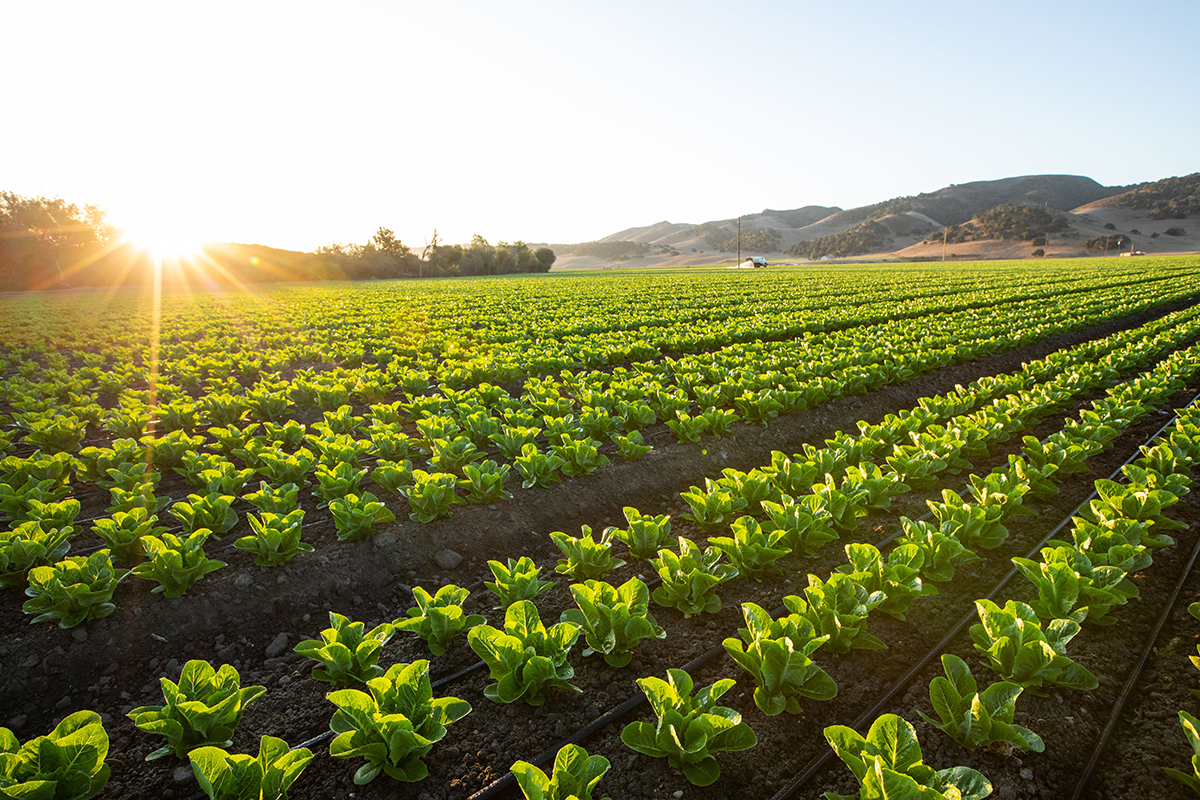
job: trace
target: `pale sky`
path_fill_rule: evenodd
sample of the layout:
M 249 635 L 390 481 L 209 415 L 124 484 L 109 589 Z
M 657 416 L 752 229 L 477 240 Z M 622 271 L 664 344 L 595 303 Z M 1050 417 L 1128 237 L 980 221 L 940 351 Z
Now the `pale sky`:
M 1043 173 L 1080 174 L 1114 186 L 1200 170 L 1200 94 L 1195 62 L 1200 1 L 1165 2 L 895 2 L 652 2 L 404 2 L 80 2 L 0 0 L 0 49 L 8 66 L 0 131 L 0 189 L 104 206 L 118 225 L 170 229 L 180 236 L 308 250 L 332 242 L 365 242 L 382 225 L 419 248 L 436 227 L 445 242 L 467 242 L 475 232 L 492 241 L 576 243 L 662 220 L 690 223 L 813 204 L 847 208 L 975 180 Z

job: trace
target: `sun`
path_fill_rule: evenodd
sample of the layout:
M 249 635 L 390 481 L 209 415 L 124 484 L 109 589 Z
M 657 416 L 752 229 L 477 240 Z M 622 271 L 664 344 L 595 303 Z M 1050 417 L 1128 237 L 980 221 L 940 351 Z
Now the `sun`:
M 121 229 L 123 238 L 139 250 L 146 252 L 156 261 L 192 261 L 202 253 L 202 246 L 206 241 L 186 224 L 186 220 L 177 220 L 162 216 L 152 216 L 125 224 Z

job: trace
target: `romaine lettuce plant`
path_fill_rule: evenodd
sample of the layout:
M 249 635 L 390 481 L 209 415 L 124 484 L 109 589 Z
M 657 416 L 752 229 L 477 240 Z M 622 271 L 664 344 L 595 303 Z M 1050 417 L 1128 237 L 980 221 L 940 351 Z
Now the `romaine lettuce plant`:
M 368 784 L 382 773 L 402 782 L 417 782 L 428 776 L 428 769 L 421 760 L 446 733 L 446 727 L 462 718 L 472 710 L 470 704 L 455 697 L 433 698 L 427 660 L 417 660 L 410 664 L 398 663 L 391 666 L 386 673 L 367 682 L 369 694 L 353 689 L 343 689 L 329 693 L 326 698 L 338 707 L 331 721 L 331 729 L 336 735 L 329 752 L 336 758 L 362 757 L 368 762 L 356 771 L 353 779 L 356 785 Z
M 181 465 L 173 470 L 180 475 L 191 485 L 198 488 L 204 484 L 199 477 L 200 473 L 207 469 L 217 469 L 222 465 L 234 466 L 221 455 L 197 451 L 183 454 Z
M 14 480 L 12 484 L 0 481 L 0 511 L 16 522 L 29 520 L 32 503 L 37 502 L 49 503 L 60 500 L 70 492 L 70 487 L 58 480 L 49 478 L 39 480 L 31 476 L 19 484 Z
M 269 479 L 272 485 L 281 486 L 285 484 L 293 484 L 301 488 L 307 486 L 307 475 L 318 461 L 310 450 L 303 447 L 291 454 L 271 450 L 258 454 L 260 465 L 249 464 Z
M 719 550 L 711 547 L 702 551 L 694 542 L 680 535 L 678 555 L 669 549 L 660 549 L 658 557 L 650 561 L 663 581 L 654 591 L 653 598 L 660 606 L 677 608 L 686 618 L 702 613 L 717 613 L 722 607 L 721 599 L 716 593 L 716 586 L 739 575 L 737 568 L 729 564 L 720 563 L 723 553 Z
M 10 530 L 0 531 L 0 588 L 17 587 L 25 583 L 28 571 L 33 567 L 52 564 L 62 558 L 70 549 L 70 528 L 45 530 L 37 521 L 21 522 Z
M 240 675 L 232 665 L 224 664 L 217 670 L 204 660 L 191 660 L 184 665 L 178 685 L 165 677 L 159 679 L 166 705 L 138 707 L 126 714 L 141 731 L 165 736 L 166 744 L 146 757 L 147 762 L 171 754 L 183 759 L 192 749 L 208 745 L 228 747 L 245 707 L 266 691 L 262 686 L 240 687 Z
M 1086 555 L 1069 546 L 1043 548 L 1041 552 L 1043 561 L 1039 563 L 1024 558 L 1012 558 L 1013 562 L 1038 590 L 1038 599 L 1030 605 L 1042 619 L 1069 618 L 1081 623 L 1086 620 L 1099 625 L 1111 625 L 1117 621 L 1107 613 L 1115 606 L 1122 605 L 1139 594 L 1137 587 L 1127 578 L 1125 570 L 1115 566 L 1094 566 Z M 1073 612 L 1077 602 L 1081 605 Z
M 151 589 L 152 593 L 162 593 L 165 598 L 178 598 L 206 574 L 220 568 L 227 566 L 226 562 L 207 558 L 202 546 L 212 533 L 208 529 L 200 528 L 183 539 L 169 533 L 164 533 L 160 536 L 144 535 L 140 541 L 149 560 L 135 566 L 132 571 L 137 577 L 153 581 L 161 584 Z
M 633 461 L 647 454 L 652 450 L 652 446 L 644 444 L 644 439 L 639 430 L 629 430 L 627 435 L 612 434 L 609 438 L 618 446 L 618 456 L 627 461 Z
M 387 492 L 400 493 L 406 488 L 413 485 L 413 466 L 411 461 L 403 460 L 394 462 L 381 460 L 370 474 L 371 480 Z
M 167 496 L 157 497 L 153 491 L 153 486 L 158 481 L 148 481 L 128 490 L 114 485 L 109 491 L 112 501 L 106 510 L 111 514 L 121 511 L 131 511 L 138 508 L 142 508 L 155 515 L 171 505 L 171 498 Z
M 531 601 L 521 600 L 510 605 L 506 612 L 503 632 L 485 624 L 474 627 L 468 633 L 468 641 L 472 649 L 488 666 L 493 683 L 485 686 L 484 695 L 494 702 L 510 703 L 519 699 L 533 706 L 541 705 L 546 701 L 546 689 L 559 688 L 574 692 L 582 691 L 568 682 L 574 675 L 573 669 L 567 662 L 568 653 L 580 634 L 579 626 L 569 622 L 559 622 L 548 629 L 543 625 L 536 607 Z
M 783 573 L 774 563 L 791 552 L 784 542 L 787 533 L 779 529 L 769 530 L 760 525 L 753 517 L 745 516 L 738 519 L 732 524 L 732 537 L 709 537 L 708 543 L 722 552 L 741 575 L 759 582 L 768 572 Z
M 380 648 L 389 641 L 395 631 L 393 625 L 386 623 L 380 624 L 369 632 L 364 632 L 365 625 L 361 622 L 352 622 L 346 617 L 335 612 L 329 612 L 330 627 L 322 631 L 320 640 L 303 640 L 295 646 L 294 651 L 320 663 L 312 671 L 312 678 L 338 686 L 349 686 L 367 681 L 383 674 L 385 670 L 377 664 Z
M 609 760 L 600 755 L 589 755 L 585 749 L 575 744 L 565 744 L 556 755 L 551 777 L 546 775 L 541 769 L 525 761 L 517 761 L 512 765 L 511 770 L 527 800 L 592 800 L 592 792 L 611 766 Z
M 777 715 L 786 711 L 792 714 L 802 713 L 798 697 L 820 700 L 832 699 L 837 693 L 836 683 L 823 669 L 812 661 L 811 655 L 828 640 L 829 636 L 817 636 L 811 623 L 793 609 L 799 599 L 792 596 L 788 615 L 774 621 L 769 613 L 754 603 L 743 603 L 742 610 L 747 627 L 738 630 L 741 640 L 731 637 L 722 643 L 728 655 L 754 678 L 756 686 L 754 698 L 756 704 L 766 715 Z
M 915 598 L 937 594 L 937 588 L 922 581 L 920 572 L 923 561 L 922 551 L 916 545 L 902 544 L 893 549 L 886 560 L 875 546 L 867 543 L 846 544 L 845 550 L 849 564 L 837 567 L 837 571 L 849 575 L 873 596 L 882 595 L 884 599 L 874 608 L 900 620 L 904 620 L 907 609 Z
M 109 779 L 110 768 L 104 764 L 109 748 L 109 739 L 98 713 L 83 709 L 71 714 L 62 720 L 49 735 L 39 736 L 21 745 L 9 728 L 0 727 L 0 788 L 6 797 L 40 800 L 88 800 L 101 792 Z
M 463 467 L 485 457 L 484 453 L 466 436 L 456 436 L 450 439 L 434 439 L 430 441 L 431 452 L 430 465 L 439 471 L 463 476 Z
M 826 635 L 830 637 L 825 646 L 826 651 L 842 654 L 852 649 L 882 650 L 888 648 L 881 640 L 867 632 L 867 615 L 885 600 L 882 592 L 872 593 L 859 581 L 850 575 L 834 572 L 824 581 L 812 574 L 808 575 L 809 584 L 804 590 L 807 603 L 795 596 L 795 612 L 809 620 L 818 635 Z M 790 597 L 784 597 L 786 604 Z
M 514 465 L 523 478 L 522 488 L 547 487 L 550 483 L 561 479 L 557 472 L 566 463 L 559 455 L 541 453 L 535 444 L 530 443 L 524 445 L 521 450 L 521 454 L 514 459 Z
M 317 466 L 314 475 L 318 484 L 313 493 L 314 496 L 320 498 L 322 507 L 328 505 L 333 501 L 340 499 L 357 492 L 362 479 L 366 476 L 368 470 L 346 462 L 338 462 L 336 466 L 330 467 L 323 464 Z
M 211 746 L 196 748 L 188 753 L 194 774 L 203 792 L 212 800 L 241 800 L 252 797 L 258 800 L 287 800 L 287 791 L 314 756 L 308 748 L 290 749 L 285 740 L 265 735 L 261 737 L 258 757 L 241 754 L 229 754 L 222 748 Z
M 89 619 L 99 619 L 110 615 L 117 607 L 110 601 L 118 584 L 130 574 L 129 570 L 114 568 L 108 549 L 102 549 L 86 557 L 69 557 L 51 566 L 35 566 L 28 573 L 29 585 L 25 593 L 31 598 L 22 605 L 23 613 L 36 615 L 31 622 L 56 621 L 61 629 L 70 628 Z
M 334 518 L 338 539 L 352 541 L 361 540 L 374 531 L 375 526 L 394 521 L 396 516 L 380 502 L 377 497 L 367 491 L 360 495 L 351 493 L 341 498 L 332 500 L 329 504 L 329 509 Z
M 185 431 L 177 430 L 160 437 L 145 436 L 140 439 L 141 444 L 146 448 L 150 462 L 160 469 L 166 469 L 176 467 L 182 462 L 185 455 L 196 451 L 204 444 L 204 435 L 189 436 Z
M 91 531 L 102 539 L 110 550 L 114 563 L 127 563 L 136 561 L 145 554 L 140 539 L 146 535 L 158 536 L 167 531 L 167 527 L 155 526 L 158 516 L 150 514 L 145 508 L 136 508 L 128 512 L 115 512 L 111 518 L 95 519 Z
M 1013 723 L 1016 701 L 1024 689 L 1019 685 L 1003 681 L 993 683 L 980 693 L 968 666 L 962 659 L 952 654 L 942 654 L 941 661 L 945 675 L 932 678 L 929 689 L 931 703 L 941 722 L 930 717 L 919 709 L 917 713 L 927 722 L 941 730 L 965 748 L 974 749 L 998 742 L 1002 742 L 1037 752 L 1044 751 L 1044 743 L 1036 733 Z
M 946 488 L 942 493 L 943 503 L 928 499 L 927 503 L 934 515 L 942 526 L 942 532 L 952 535 L 970 549 L 992 549 L 1002 544 L 1008 535 L 1008 529 L 1003 524 L 1005 513 L 1003 505 L 991 503 L 968 503 L 956 492 Z
M 734 515 L 746 508 L 746 501 L 739 497 L 735 490 L 706 478 L 704 482 L 704 491 L 695 486 L 679 495 L 691 505 L 691 513 L 685 513 L 684 518 L 696 523 L 697 527 L 709 534 L 733 524 Z
M 1026 604 L 1009 600 L 1002 609 L 990 600 L 982 599 L 975 601 L 980 623 L 971 626 L 970 633 L 976 649 L 986 657 L 988 666 L 1003 679 L 1029 689 L 1036 695 L 1045 683 L 1081 690 L 1089 690 L 1098 687 L 1098 680 L 1094 674 L 1065 655 L 1065 646 L 1080 630 L 1079 623 L 1068 619 L 1052 620 L 1044 633 L 1035 611 Z
M 598 540 L 594 540 L 591 526 L 581 525 L 581 537 L 573 537 L 563 532 L 555 531 L 549 535 L 564 556 L 556 565 L 556 572 L 564 574 L 577 581 L 592 579 L 602 579 L 613 570 L 625 564 L 624 560 L 613 558 L 611 551 L 611 543 L 615 529 L 607 527 Z
M 297 509 L 285 515 L 263 511 L 260 517 L 250 513 L 248 520 L 254 535 L 239 538 L 234 543 L 234 547 L 255 554 L 255 564 L 266 567 L 282 565 L 296 555 L 313 551 L 313 546 L 301 540 L 302 524 L 305 513 L 302 509 Z
M 812 484 L 824 479 L 824 474 L 817 475 L 817 464 L 799 455 L 793 459 L 787 457 L 786 453 L 774 449 L 770 454 L 770 467 L 763 467 L 762 471 L 779 491 L 797 498 L 812 492 Z
M 475 503 L 488 503 L 501 498 L 512 499 L 512 494 L 504 489 L 504 484 L 511 470 L 509 465 L 498 465 L 494 460 L 487 460 L 477 464 L 467 464 L 462 467 L 466 479 L 460 482 L 468 491 L 467 501 Z
M 879 466 L 868 462 L 848 467 L 841 487 L 843 492 L 856 494 L 866 492 L 863 501 L 868 508 L 884 510 L 889 507 L 893 498 L 910 491 L 910 487 L 904 483 L 896 472 L 883 472 Z
M 639 678 L 637 682 L 646 696 L 657 719 L 655 724 L 638 721 L 629 723 L 622 731 L 621 740 L 635 751 L 654 757 L 666 757 L 671 767 L 681 770 L 690 782 L 698 786 L 707 786 L 719 779 L 720 767 L 713 754 L 721 752 L 735 752 L 748 749 L 757 743 L 756 735 L 735 710 L 717 705 L 716 701 L 736 684 L 733 679 L 722 679 L 693 693 L 694 686 L 691 676 L 681 670 L 669 668 L 667 681 L 654 677 Z
M 534 443 L 541 432 L 539 428 L 528 427 L 517 425 L 504 425 L 500 433 L 492 433 L 489 437 L 507 458 L 514 459 L 523 454 L 526 445 Z
M 401 431 L 398 424 L 381 425 L 373 424 L 368 432 L 375 451 L 381 460 L 398 461 L 409 458 L 413 449 L 411 441 L 406 434 Z
M 54 530 L 67 529 L 71 538 L 77 536 L 83 529 L 75 523 L 81 507 L 79 501 L 72 498 L 56 502 L 43 502 L 31 499 L 29 503 L 28 520 L 37 522 L 44 530 Z
M 825 728 L 824 734 L 832 749 L 854 774 L 861 785 L 859 800 L 886 800 L 890 798 L 920 798 L 924 800 L 981 800 L 992 793 L 992 785 L 981 773 L 966 767 L 954 767 L 936 772 L 925 764 L 914 728 L 905 720 L 893 714 L 885 714 L 875 720 L 865 738 L 850 727 L 837 725 Z M 825 800 L 854 800 L 854 796 L 825 792 Z
M 1178 717 L 1187 739 L 1193 750 L 1193 755 L 1191 759 L 1192 773 L 1188 774 L 1172 768 L 1163 767 L 1164 771 L 1174 779 L 1191 790 L 1196 794 L 1200 794 L 1200 720 L 1183 710 L 1178 711 Z
M 263 424 L 263 434 L 267 440 L 286 450 L 294 450 L 303 445 L 306 440 L 307 427 L 295 420 L 288 419 L 283 423 L 267 422 Z
M 1099 498 L 1091 501 L 1082 515 L 1089 521 L 1111 527 L 1116 520 L 1125 519 L 1147 522 L 1152 532 L 1142 543 L 1153 548 L 1171 543 L 1171 538 L 1162 533 L 1168 530 L 1186 529 L 1186 524 L 1165 516 L 1162 510 L 1178 502 L 1178 496 L 1166 491 L 1142 489 L 1105 479 L 1095 480 L 1095 488 Z
M 285 484 L 276 489 L 263 480 L 257 491 L 243 495 L 243 499 L 260 509 L 263 513 L 287 514 L 299 508 L 299 487 L 295 484 Z
M 452 505 L 466 503 L 464 499 L 456 495 L 454 490 L 458 483 L 458 479 L 454 474 L 437 472 L 431 474 L 416 468 L 412 473 L 413 485 L 401 490 L 407 499 L 412 510 L 409 516 L 412 520 L 425 523 L 450 513 Z
M 518 559 L 508 559 L 507 565 L 495 560 L 489 560 L 488 565 L 495 578 L 495 582 L 485 582 L 485 586 L 501 601 L 495 608 L 499 610 L 507 608 L 518 601 L 531 599 L 554 585 L 552 581 L 539 580 L 540 569 L 529 557 L 523 556 Z
M 642 514 L 635 508 L 626 506 L 623 511 L 629 527 L 625 529 L 610 527 L 605 529 L 604 536 L 613 538 L 626 544 L 632 557 L 639 559 L 651 559 L 666 542 L 670 535 L 671 527 L 669 515 L 654 515 Z
M 763 511 L 762 505 L 763 501 L 782 502 L 782 493 L 773 484 L 769 475 L 756 469 L 747 474 L 731 468 L 722 469 L 723 477 L 717 481 L 717 485 L 729 491 L 734 499 L 742 501 L 741 507 L 749 515 L 761 515 Z
M 76 460 L 77 475 L 81 480 L 99 483 L 105 479 L 110 468 L 117 468 L 121 465 L 144 462 L 144 455 L 142 449 L 134 439 L 116 439 L 109 448 L 86 447 L 81 450 Z
M 57 453 L 72 453 L 78 450 L 86 430 L 86 422 L 71 416 L 58 416 L 52 418 L 16 419 L 16 423 L 20 429 L 25 431 L 24 442 L 45 451 Z
M 707 429 L 711 435 L 720 437 L 730 433 L 729 426 L 740 419 L 739 415 L 731 409 L 717 408 L 713 407 L 703 411 L 699 416 L 707 422 Z
M 434 656 L 442 655 L 446 650 L 451 639 L 462 632 L 484 623 L 485 619 L 482 615 L 465 613 L 463 606 L 469 595 L 469 590 L 452 584 L 445 584 L 432 596 L 420 586 L 414 586 L 412 592 L 416 605 L 407 611 L 407 617 L 394 620 L 392 624 L 397 631 L 411 631 L 424 640 Z
M 762 506 L 768 520 L 763 526 L 783 533 L 780 544 L 798 555 L 812 555 L 824 543 L 838 539 L 838 534 L 833 528 L 833 521 L 823 497 L 809 493 L 794 499 L 785 494 L 781 502 L 763 501 Z
M 690 443 L 699 442 L 702 434 L 710 427 L 711 422 L 702 415 L 693 417 L 682 411 L 675 411 L 675 419 L 667 419 L 665 424 L 674 432 L 679 443 Z
M 969 549 L 953 535 L 954 523 L 948 522 L 937 525 L 921 520 L 913 520 L 907 517 L 901 517 L 901 523 L 904 534 L 898 541 L 898 545 L 913 545 L 921 552 L 920 576 L 928 581 L 943 582 L 952 580 L 956 565 L 981 560 L 973 551 Z
M 832 474 L 826 474 L 824 482 L 815 483 L 812 489 L 813 494 L 823 499 L 835 530 L 842 534 L 852 533 L 858 526 L 858 518 L 866 516 L 868 512 L 866 503 L 868 498 L 868 493 L 866 489 L 848 482 L 839 486 Z
M 201 529 L 208 529 L 217 537 L 227 532 L 237 524 L 238 514 L 231 506 L 236 500 L 235 496 L 212 493 L 204 496 L 193 494 L 189 495 L 187 501 L 176 502 L 169 508 L 169 513 L 181 522 L 184 532 L 189 533 Z
M 231 458 L 235 455 L 237 450 L 244 449 L 249 441 L 253 439 L 260 425 L 256 423 L 249 424 L 244 428 L 240 428 L 231 423 L 225 426 L 217 427 L 208 427 L 207 432 L 216 439 L 217 446 L 227 458 Z
M 582 654 L 586 657 L 598 652 L 610 666 L 621 668 L 628 665 L 632 658 L 632 650 L 641 640 L 649 638 L 665 638 L 666 634 L 649 611 L 649 592 L 644 582 L 635 576 L 616 588 L 602 581 L 592 580 L 571 585 L 570 589 L 578 608 L 564 610 L 560 620 L 576 624 L 584 634 L 588 646 Z
M 551 448 L 554 452 L 564 463 L 559 467 L 563 474 L 569 477 L 575 477 L 590 474 L 600 467 L 609 465 L 610 461 L 605 455 L 599 453 L 597 447 L 600 443 L 589 438 L 579 439 L 570 439 L 564 438 L 562 445 L 556 445 Z

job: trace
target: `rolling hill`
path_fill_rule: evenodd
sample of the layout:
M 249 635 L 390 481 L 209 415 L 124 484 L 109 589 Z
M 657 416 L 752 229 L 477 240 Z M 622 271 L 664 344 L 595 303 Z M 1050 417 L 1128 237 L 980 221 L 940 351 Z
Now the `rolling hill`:
M 812 205 L 790 210 L 767 210 L 741 217 L 742 254 L 763 255 L 775 261 L 802 261 L 808 254 L 834 252 L 849 257 L 894 260 L 914 260 L 1030 257 L 1039 246 L 1048 257 L 1096 254 L 1084 245 L 1093 238 L 1124 234 L 1126 247 L 1149 252 L 1174 252 L 1200 249 L 1200 226 L 1180 223 L 1190 213 L 1200 213 L 1200 175 L 1125 186 L 1104 186 L 1088 177 L 1068 175 L 1035 175 L 965 183 L 852 209 Z M 695 224 L 663 222 L 622 230 L 598 240 L 603 246 L 553 245 L 558 258 L 554 269 L 656 266 L 714 263 L 730 260 L 736 251 L 737 218 Z M 998 207 L 1034 207 L 1065 221 L 1061 229 L 1051 232 L 1045 245 L 1034 246 L 1029 240 L 980 236 Z M 940 241 L 948 225 L 970 232 L 970 241 Z

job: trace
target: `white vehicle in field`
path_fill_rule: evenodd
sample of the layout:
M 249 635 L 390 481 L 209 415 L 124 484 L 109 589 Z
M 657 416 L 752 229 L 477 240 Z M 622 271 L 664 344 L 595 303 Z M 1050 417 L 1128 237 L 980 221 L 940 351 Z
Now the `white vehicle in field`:
M 733 268 L 742 269 L 747 269 L 764 268 L 768 266 L 767 261 L 761 257 L 749 257 Z

